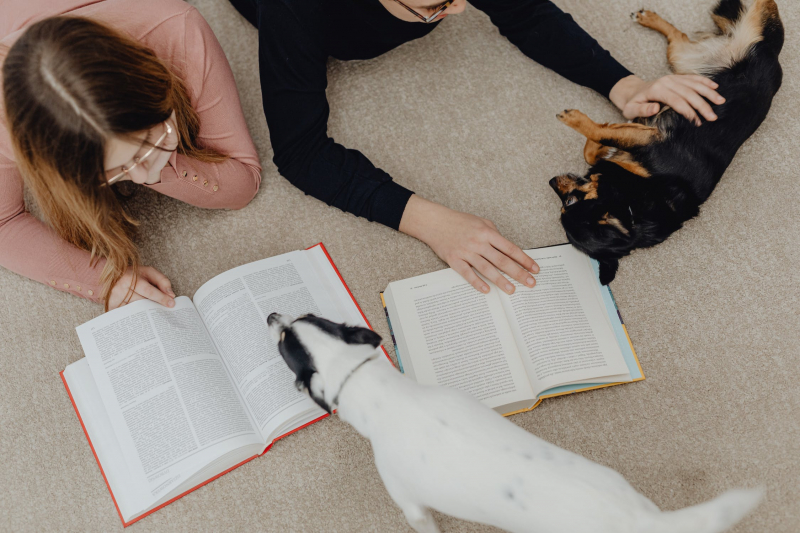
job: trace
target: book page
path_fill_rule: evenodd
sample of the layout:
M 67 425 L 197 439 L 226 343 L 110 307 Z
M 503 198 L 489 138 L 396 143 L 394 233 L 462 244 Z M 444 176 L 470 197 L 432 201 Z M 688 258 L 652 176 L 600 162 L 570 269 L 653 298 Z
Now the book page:
M 261 437 L 252 421 L 191 301 L 185 297 L 178 297 L 174 308 L 170 309 L 148 300 L 141 300 L 105 314 L 76 328 L 99 392 L 131 474 L 130 482 L 138 496 L 135 507 L 144 509 L 215 460 L 236 449 L 260 444 Z
M 596 278 L 588 258 L 570 245 L 525 251 L 540 265 L 540 272 L 536 277 L 537 285 L 533 288 L 528 288 L 511 279 L 517 290 L 511 295 L 502 294 L 501 298 L 526 370 L 537 394 L 552 387 L 569 383 L 607 383 L 630 380 L 630 376 L 604 307 Z
M 296 251 L 237 267 L 214 278 L 202 286 L 195 294 L 194 301 L 258 427 L 267 443 L 277 436 L 276 431 L 283 430 L 288 422 L 303 417 L 308 420 L 310 411 L 315 419 L 325 413 L 306 395 L 295 388 L 295 376 L 284 362 L 266 326 L 266 317 L 274 311 L 295 317 L 310 313 L 338 322 L 347 321 L 353 323 L 354 318 L 331 293 L 318 274 L 308 251 Z
M 489 294 L 481 294 L 452 269 L 441 271 L 391 283 L 388 292 L 402 324 L 404 341 L 407 346 L 402 355 L 411 362 L 416 380 L 420 383 L 447 386 L 468 392 L 492 408 L 533 399 L 533 392 L 529 383 L 498 295 L 499 289 L 493 285 Z
M 129 481 L 132 476 L 102 399 L 97 388 L 87 359 L 83 358 L 65 368 L 63 375 L 84 427 L 91 440 L 92 446 L 120 512 L 125 520 L 142 510 L 134 506 L 138 496 Z

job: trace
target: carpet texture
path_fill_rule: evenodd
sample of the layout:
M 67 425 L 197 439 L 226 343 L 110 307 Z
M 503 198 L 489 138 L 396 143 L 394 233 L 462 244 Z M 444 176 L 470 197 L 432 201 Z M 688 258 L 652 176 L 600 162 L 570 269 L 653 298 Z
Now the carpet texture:
M 800 153 L 791 147 L 800 134 L 794 105 L 800 98 L 800 5 L 794 0 L 778 0 L 787 33 L 782 59 L 786 80 L 763 126 L 742 148 L 700 216 L 664 244 L 624 259 L 612 288 L 647 377 L 646 381 L 546 401 L 532 412 L 513 416 L 510 420 L 542 438 L 615 469 L 663 509 L 671 510 L 705 501 L 728 488 L 766 486 L 767 501 L 733 531 L 787 533 L 800 531 L 800 492 L 799 283 L 800 244 L 796 200 Z M 330 135 L 346 146 L 360 149 L 402 184 L 432 200 L 492 219 L 506 237 L 526 248 L 565 242 L 558 218 L 560 204 L 546 182 L 559 172 L 583 172 L 582 138 L 554 118 L 561 109 L 577 107 L 599 122 L 621 120 L 611 103 L 533 63 L 503 38 L 483 13 L 470 7 L 465 14 L 447 19 L 431 35 L 370 61 L 329 63 Z M 387 339 L 389 333 L 377 293 L 391 281 L 441 269 L 444 265 L 423 243 L 329 207 L 294 188 L 276 172 L 260 101 L 256 33 L 225 0 L 192 0 L 218 35 L 235 73 L 245 113 L 264 166 L 262 190 L 246 209 L 236 212 L 201 210 L 146 191 L 134 198 L 133 209 L 142 222 L 140 242 L 144 260 L 170 276 L 177 293 L 190 295 L 210 277 L 244 263 L 324 242 L 375 329 Z M 1 270 L 0 287 L 0 531 L 115 531 L 122 527 L 58 373 L 83 355 L 74 327 L 102 313 L 100 307 Z M 132 526 L 134 531 L 361 531 L 404 532 L 410 530 L 379 479 L 367 440 L 333 417 L 278 442 L 270 452 Z M 668 73 L 664 38 L 633 23 L 628 14 L 642 7 L 640 0 L 587 1 L 557 0 L 559 4 L 631 70 L 648 79 Z M 647 4 L 684 31 L 711 30 L 711 0 L 665 0 Z M 443 532 L 486 532 L 494 529 L 438 515 Z

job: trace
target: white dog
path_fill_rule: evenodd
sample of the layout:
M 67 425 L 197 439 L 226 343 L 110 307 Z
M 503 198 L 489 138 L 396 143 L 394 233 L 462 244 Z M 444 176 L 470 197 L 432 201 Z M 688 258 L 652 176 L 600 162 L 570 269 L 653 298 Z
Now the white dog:
M 376 465 L 388 491 L 412 527 L 419 533 L 439 532 L 430 508 L 463 519 L 495 526 L 512 532 L 583 533 L 720 533 L 735 524 L 757 505 L 762 497 L 761 490 L 732 490 L 709 502 L 672 512 L 661 512 L 655 504 L 634 490 L 619 473 L 543 441 L 518 427 L 465 393 L 443 387 L 423 386 L 399 374 L 377 349 L 382 338 L 369 329 L 338 324 L 310 315 L 293 320 L 275 313 L 268 317 L 269 328 L 279 345 L 280 353 L 297 378 L 297 386 L 329 412 L 337 408 L 339 416 L 372 442 Z

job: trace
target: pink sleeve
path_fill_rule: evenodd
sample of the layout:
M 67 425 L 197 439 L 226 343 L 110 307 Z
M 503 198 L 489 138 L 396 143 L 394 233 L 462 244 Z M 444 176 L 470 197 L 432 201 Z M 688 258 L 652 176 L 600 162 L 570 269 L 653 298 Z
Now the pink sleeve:
M 200 207 L 238 209 L 247 205 L 259 189 L 261 168 L 258 156 L 245 121 L 232 72 L 222 49 L 210 27 L 196 9 L 192 8 L 185 13 L 185 82 L 194 107 L 200 118 L 199 143 L 216 149 L 231 158 L 221 163 L 204 163 L 174 153 L 161 175 L 162 181 L 149 187 L 161 193 Z
M 94 268 L 90 266 L 90 254 L 69 244 L 58 236 L 54 231 L 25 210 L 23 192 L 23 183 L 20 173 L 13 162 L 0 155 L 0 265 L 12 271 L 60 290 L 95 301 L 100 302 L 101 288 L 99 283 L 100 275 L 105 261 L 101 260 Z

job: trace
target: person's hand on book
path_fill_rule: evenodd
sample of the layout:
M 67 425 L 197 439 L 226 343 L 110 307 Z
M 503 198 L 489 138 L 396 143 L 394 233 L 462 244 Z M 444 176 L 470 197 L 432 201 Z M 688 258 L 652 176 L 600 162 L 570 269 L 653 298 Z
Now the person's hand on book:
M 117 282 L 113 287 L 109 296 L 108 307 L 112 310 L 137 300 L 148 299 L 169 307 L 175 307 L 175 295 L 172 289 L 170 280 L 158 270 L 152 267 L 145 266 L 139 268 L 139 275 L 133 288 L 133 269 L 129 267 L 127 271 Z M 134 291 L 129 294 L 131 287 Z
M 539 266 L 517 246 L 503 237 L 492 222 L 477 216 L 453 210 L 412 194 L 405 209 L 400 225 L 400 231 L 417 238 L 429 245 L 436 254 L 478 290 L 484 293 L 489 293 L 489 286 L 476 272 L 482 275 L 510 295 L 514 292 L 514 285 L 504 277 L 503 272 L 525 286 L 532 287 L 536 284 L 533 275 L 539 272 Z

